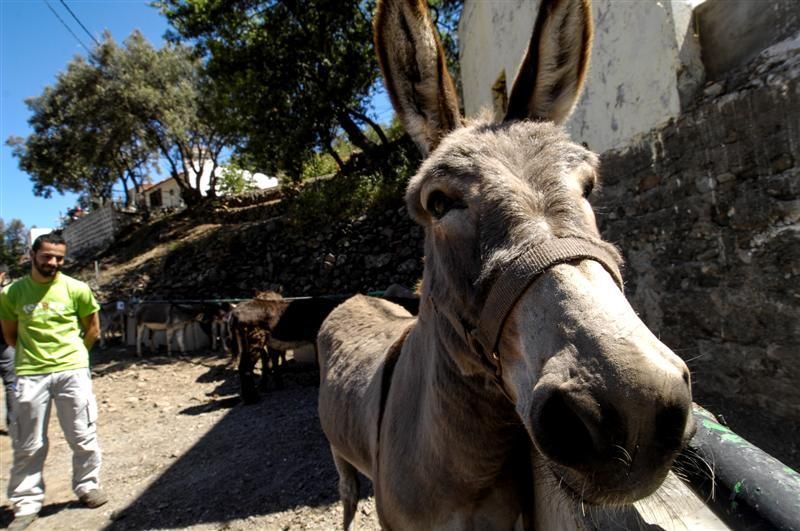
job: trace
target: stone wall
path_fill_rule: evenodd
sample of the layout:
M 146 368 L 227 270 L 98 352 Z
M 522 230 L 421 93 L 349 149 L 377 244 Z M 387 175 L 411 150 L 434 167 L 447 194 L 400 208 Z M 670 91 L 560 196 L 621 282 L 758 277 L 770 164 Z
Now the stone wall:
M 372 212 L 357 219 L 301 229 L 292 226 L 282 217 L 237 224 L 236 231 L 229 231 L 225 224 L 206 234 L 202 240 L 182 245 L 171 252 L 163 261 L 158 271 L 137 274 L 148 297 L 183 298 L 249 298 L 257 290 L 270 289 L 280 291 L 286 296 L 363 293 L 382 290 L 395 282 L 412 288 L 422 275 L 422 228 L 410 219 L 404 207 L 399 205 Z M 252 213 L 244 211 L 238 214 L 248 218 Z M 273 212 L 273 207 L 267 207 L 267 212 Z
M 626 148 L 602 154 L 603 190 L 596 206 L 603 236 L 619 245 L 627 258 L 626 289 L 632 302 L 650 328 L 687 361 L 692 369 L 698 402 L 733 419 L 749 415 L 757 425 L 772 426 L 774 437 L 753 436 L 759 445 L 774 450 L 796 466 L 800 463 L 796 432 L 800 423 L 800 198 L 800 54 L 798 50 L 766 55 L 706 90 L 707 95 L 696 107 L 665 127 L 654 130 Z M 775 449 L 780 440 L 790 448 Z

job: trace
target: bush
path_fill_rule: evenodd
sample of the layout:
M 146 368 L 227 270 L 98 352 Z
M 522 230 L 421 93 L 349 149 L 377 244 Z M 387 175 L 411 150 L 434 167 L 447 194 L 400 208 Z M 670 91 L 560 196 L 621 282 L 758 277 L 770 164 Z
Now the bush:
M 419 154 L 407 135 L 385 146 L 379 146 L 368 153 L 358 153 L 350 157 L 343 170 L 331 176 L 308 181 L 301 187 L 287 192 L 288 206 L 287 217 L 290 224 L 299 229 L 315 226 L 324 226 L 336 221 L 353 218 L 375 209 L 382 209 L 399 206 L 402 202 L 407 183 L 419 163 Z

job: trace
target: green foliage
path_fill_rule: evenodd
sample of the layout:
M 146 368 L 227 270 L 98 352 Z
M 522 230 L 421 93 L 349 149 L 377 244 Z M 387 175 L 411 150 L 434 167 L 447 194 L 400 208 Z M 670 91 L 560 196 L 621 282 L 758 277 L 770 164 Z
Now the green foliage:
M 116 180 L 140 177 L 150 162 L 150 151 L 143 143 L 141 132 L 116 104 L 101 70 L 95 65 L 77 56 L 58 77 L 55 87 L 46 87 L 41 96 L 27 99 L 26 104 L 33 114 L 29 120 L 33 132 L 28 138 L 10 137 L 7 142 L 12 148 L 13 155 L 18 158 L 20 168 L 31 176 L 36 196 L 50 197 L 52 193 L 77 192 L 100 198 L 110 198 L 112 185 Z
M 304 180 L 336 173 L 339 169 L 338 165 L 332 155 L 325 153 L 314 153 L 309 158 L 304 161 L 301 177 Z
M 367 115 L 368 102 L 374 92 L 379 71 L 373 48 L 371 22 L 375 0 L 158 0 L 154 3 L 167 17 L 174 29 L 172 40 L 194 42 L 207 60 L 207 70 L 217 89 L 228 104 L 220 126 L 240 139 L 236 151 L 253 159 L 255 166 L 271 174 L 286 174 L 293 182 L 319 170 L 315 167 L 324 162 L 333 145 L 342 130 L 353 145 L 366 152 L 382 143 Z M 449 63 L 458 81 L 456 28 L 463 0 L 429 0 L 434 19 L 441 31 Z
M 256 190 L 257 188 L 252 174 L 244 169 L 235 161 L 231 161 L 221 172 L 219 180 L 219 191 L 221 195 L 233 195 Z
M 359 153 L 350 159 L 345 170 L 331 177 L 310 182 L 299 188 L 294 196 L 288 199 L 287 215 L 291 224 L 300 229 L 316 226 L 323 226 L 335 221 L 355 217 L 366 213 L 375 208 L 392 208 L 401 204 L 408 181 L 419 164 L 419 155 L 416 147 L 406 135 L 387 145 L 378 147 L 368 153 Z
M 26 101 L 32 115 L 29 121 L 34 132 L 27 138 L 12 137 L 7 140 L 19 162 L 20 168 L 31 176 L 35 194 L 48 197 L 54 192 L 77 192 L 93 198 L 110 199 L 113 183 L 122 180 L 128 204 L 133 200 L 128 187 L 138 190 L 159 156 L 168 161 L 171 176 L 177 180 L 188 203 L 200 201 L 199 180 L 188 177 L 200 172 L 208 160 L 216 166 L 221 151 L 231 140 L 212 125 L 223 111 L 218 110 L 221 96 L 205 81 L 199 60 L 191 49 L 177 45 L 169 45 L 157 51 L 139 32 L 135 32 L 119 47 L 108 34 L 87 60 L 79 56 L 70 62 L 53 87 L 46 87 L 42 94 Z M 215 184 L 212 177 L 210 195 L 214 196 Z
M 372 50 L 371 17 L 374 2 L 370 0 L 303 0 L 281 1 L 223 0 L 162 0 L 157 3 L 176 31 L 172 38 L 189 40 L 197 44 L 207 58 L 209 74 L 230 105 L 224 118 L 227 129 L 241 135 L 238 150 L 252 158 L 257 166 L 272 174 L 286 173 L 293 181 L 308 173 L 304 169 L 305 161 L 330 148 L 341 126 L 361 149 L 372 147 L 355 122 L 362 121 L 371 88 L 378 75 L 378 66 Z
M 0 217 L 0 264 L 8 266 L 11 277 L 17 277 L 24 273 L 24 267 L 20 263 L 27 254 L 28 243 L 27 238 L 27 230 L 22 222 L 18 219 L 12 219 L 8 224 Z

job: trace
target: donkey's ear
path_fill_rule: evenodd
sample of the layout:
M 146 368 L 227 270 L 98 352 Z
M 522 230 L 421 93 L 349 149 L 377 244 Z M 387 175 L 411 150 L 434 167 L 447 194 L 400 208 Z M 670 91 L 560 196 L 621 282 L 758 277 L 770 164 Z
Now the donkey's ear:
M 593 26 L 591 16 L 591 0 L 542 0 L 530 43 L 514 83 L 509 100 L 506 120 L 530 119 L 552 121 L 561 125 L 569 117 L 581 92 L 588 68 L 593 36 Z
M 385 0 L 378 3 L 374 24 L 374 38 L 378 59 L 385 78 L 385 84 L 394 107 L 407 131 L 425 156 L 435 148 L 443 136 L 461 124 L 461 118 L 455 88 L 446 66 L 446 60 L 435 29 L 430 19 L 426 2 L 422 0 Z

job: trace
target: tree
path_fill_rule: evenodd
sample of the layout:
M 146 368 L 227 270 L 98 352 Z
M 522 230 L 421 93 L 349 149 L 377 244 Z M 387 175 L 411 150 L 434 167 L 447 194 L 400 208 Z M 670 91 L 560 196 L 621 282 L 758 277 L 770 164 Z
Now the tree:
M 233 195 L 256 190 L 258 189 L 252 174 L 241 166 L 239 161 L 231 160 L 226 167 L 221 170 L 219 180 L 219 193 L 223 195 Z
M 134 32 L 125 42 L 125 48 L 112 48 L 108 55 L 108 68 L 114 81 L 112 85 L 117 103 L 141 125 L 148 142 L 168 164 L 170 176 L 176 180 L 187 206 L 202 201 L 201 178 L 205 173 L 209 178 L 207 196 L 216 197 L 216 172 L 223 149 L 230 144 L 232 137 L 216 126 L 225 114 L 223 97 L 203 75 L 202 65 L 193 50 L 179 44 L 169 44 L 159 50 L 154 49 L 139 32 Z
M 34 195 L 49 197 L 55 192 L 75 192 L 102 199 L 110 199 L 113 183 L 118 179 L 122 181 L 126 196 L 126 202 L 130 203 L 129 182 L 134 189 L 140 187 L 142 175 L 151 160 L 151 150 L 143 144 L 140 128 L 113 102 L 101 69 L 77 56 L 58 77 L 55 87 L 46 87 L 41 96 L 27 99 L 26 103 L 33 116 L 28 120 L 34 132 L 25 139 L 11 136 L 7 142 L 18 159 L 20 168 L 29 174 L 34 184 Z
M 133 200 L 128 186 L 139 193 L 144 178 L 159 157 L 168 163 L 170 175 L 177 181 L 187 205 L 202 201 L 201 175 L 211 175 L 207 195 L 214 197 L 216 190 L 216 168 L 223 150 L 231 141 L 214 126 L 222 113 L 217 92 L 204 78 L 199 60 L 191 49 L 172 43 L 159 50 L 154 49 L 139 32 L 135 32 L 119 47 L 108 33 L 101 45 L 94 49 L 88 60 L 77 56 L 58 77 L 55 87 L 47 87 L 41 96 L 26 101 L 33 116 L 29 121 L 34 132 L 26 138 L 11 137 L 7 142 L 12 148 L 21 168 L 31 176 L 35 194 L 48 197 L 54 192 L 72 191 L 104 199 L 110 198 L 113 184 L 119 179 L 123 184 L 128 205 Z
M 26 253 L 28 245 L 27 236 L 27 231 L 22 221 L 18 219 L 12 219 L 8 224 L 0 217 L 0 263 L 8 266 L 13 270 L 17 270 L 16 265 L 20 263 L 21 259 Z
M 297 180 L 302 174 L 305 161 L 326 152 L 341 168 L 342 163 L 333 145 L 342 131 L 353 146 L 363 151 L 388 143 L 384 131 L 368 115 L 369 101 L 375 90 L 379 71 L 372 44 L 371 18 L 375 0 L 160 0 L 155 2 L 173 25 L 172 40 L 193 42 L 206 59 L 207 72 L 229 104 L 224 128 L 239 135 L 238 151 L 255 161 L 262 170 L 274 174 L 282 172 Z M 457 66 L 457 42 L 455 28 L 463 0 L 431 0 L 435 18 L 449 34 L 444 41 L 452 65 Z
M 283 171 L 296 180 L 301 175 L 304 161 L 318 151 L 330 151 L 338 129 L 344 130 L 353 144 L 362 149 L 369 149 L 373 142 L 364 135 L 359 124 L 379 128 L 367 116 L 367 100 L 378 73 L 377 63 L 372 52 L 370 17 L 373 2 L 354 0 L 288 0 L 284 1 L 220 0 L 197 1 L 187 0 L 164 0 L 157 3 L 176 31 L 172 39 L 194 41 L 207 59 L 207 72 L 229 105 L 227 115 L 222 117 L 227 130 L 242 134 L 239 149 L 255 161 L 260 169 L 273 174 Z

